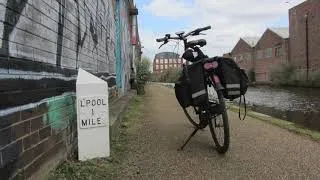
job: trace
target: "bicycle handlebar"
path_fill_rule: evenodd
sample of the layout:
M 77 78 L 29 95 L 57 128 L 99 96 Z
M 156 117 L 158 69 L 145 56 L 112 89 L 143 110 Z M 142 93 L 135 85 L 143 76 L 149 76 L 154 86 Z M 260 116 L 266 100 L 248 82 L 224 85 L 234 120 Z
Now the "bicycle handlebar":
M 169 39 L 174 39 L 181 40 L 191 35 L 199 35 L 200 32 L 211 29 L 211 26 L 205 26 L 207 27 L 199 28 L 198 28 L 188 33 L 183 36 L 175 37 L 165 36 L 164 38 L 160 38 L 156 39 L 157 42 L 161 42 L 166 41 Z
M 207 27 L 199 28 L 198 31 L 203 31 L 211 29 L 211 26 L 205 26 Z

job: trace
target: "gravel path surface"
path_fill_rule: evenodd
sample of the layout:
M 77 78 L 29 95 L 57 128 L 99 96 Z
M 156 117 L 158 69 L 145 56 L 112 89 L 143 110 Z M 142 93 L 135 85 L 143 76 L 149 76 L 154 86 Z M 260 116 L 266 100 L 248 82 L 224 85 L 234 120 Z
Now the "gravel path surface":
M 129 148 L 127 154 L 128 158 L 125 161 L 125 166 L 121 171 L 121 175 L 120 179 L 245 179 L 320 179 L 320 144 L 309 139 L 285 130 L 248 117 L 244 122 L 239 120 L 236 113 L 228 112 L 231 131 L 231 145 L 229 151 L 223 156 L 219 155 L 214 149 L 214 144 L 208 128 L 197 133 L 191 140 L 183 151 L 177 151 L 178 148 L 192 131 L 192 126 L 187 120 L 183 112 L 176 101 L 173 90 L 160 85 L 150 85 L 145 89 L 147 90 L 146 101 L 144 105 L 143 116 L 139 125 L 133 128 L 129 129 Z

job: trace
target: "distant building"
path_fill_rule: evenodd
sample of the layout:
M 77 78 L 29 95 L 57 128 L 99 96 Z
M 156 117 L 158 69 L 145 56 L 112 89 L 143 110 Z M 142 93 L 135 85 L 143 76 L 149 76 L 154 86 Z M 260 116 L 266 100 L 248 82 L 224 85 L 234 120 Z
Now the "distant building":
M 290 59 L 293 64 L 300 69 L 307 69 L 307 63 L 311 71 L 315 70 L 319 70 L 320 66 L 320 5 L 320 0 L 308 0 L 294 7 L 289 10 L 289 21 L 290 43 Z M 309 64 L 307 61 L 309 58 Z
M 255 71 L 256 81 L 261 82 L 270 81 L 270 73 L 272 66 L 281 63 L 289 63 L 289 28 L 268 28 L 262 35 L 261 37 L 243 37 L 239 40 L 230 53 L 223 54 L 226 57 L 231 56 L 241 68 L 245 69 L 247 72 L 252 69 Z
M 248 70 L 252 67 L 255 71 L 256 81 L 259 82 L 266 81 L 270 81 L 270 71 L 273 66 L 276 66 L 281 63 L 292 64 L 299 69 L 303 71 L 307 70 L 312 71 L 320 71 L 320 12 L 320 0 L 307 0 L 289 10 L 289 28 L 268 28 L 260 38 L 255 37 L 251 38 L 241 38 L 237 43 L 231 52 L 231 57 L 232 56 L 241 68 Z M 227 53 L 223 56 L 228 57 L 230 53 Z
M 288 63 L 289 58 L 288 60 L 289 54 L 288 56 L 289 42 L 289 29 L 287 28 L 268 28 L 263 34 L 260 39 L 257 43 L 255 47 L 255 61 L 254 66 L 256 77 L 256 81 L 270 81 L 270 70 L 271 70 L 273 66 L 277 66 L 281 63 Z
M 156 73 L 160 73 L 167 69 L 172 68 L 177 68 L 182 67 L 183 61 L 184 63 L 183 59 L 178 56 L 180 55 L 172 52 L 162 52 L 157 54 L 156 53 L 153 63 L 153 72 Z
M 249 70 L 253 68 L 254 64 L 254 48 L 259 39 L 259 37 L 243 37 L 242 39 L 241 37 L 231 52 L 231 55 L 236 62 L 240 67 L 244 69 L 248 72 Z

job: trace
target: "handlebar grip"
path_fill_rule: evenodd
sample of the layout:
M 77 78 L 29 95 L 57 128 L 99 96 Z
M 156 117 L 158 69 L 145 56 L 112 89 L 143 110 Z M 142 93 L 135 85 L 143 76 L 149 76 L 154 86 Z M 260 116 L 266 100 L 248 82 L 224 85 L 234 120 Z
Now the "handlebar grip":
M 158 42 L 162 42 L 166 40 L 167 38 L 165 36 L 164 38 L 159 38 L 155 40 Z
M 200 31 L 208 30 L 211 29 L 211 26 L 205 26 L 207 27 L 199 28 Z

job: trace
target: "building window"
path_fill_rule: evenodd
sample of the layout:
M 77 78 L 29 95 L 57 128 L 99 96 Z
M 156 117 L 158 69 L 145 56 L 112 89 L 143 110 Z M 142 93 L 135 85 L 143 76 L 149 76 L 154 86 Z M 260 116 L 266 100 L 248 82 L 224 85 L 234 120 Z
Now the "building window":
M 263 50 L 258 50 L 257 53 L 257 59 L 262 59 L 263 57 Z
M 160 69 L 162 70 L 163 69 L 163 65 L 160 65 Z
M 158 70 L 159 69 L 159 65 L 156 65 L 156 69 Z
M 272 54 L 273 50 L 272 52 L 273 49 L 271 48 L 267 48 L 265 51 L 265 57 L 268 58 L 273 56 L 273 52 Z
M 283 55 L 282 47 L 280 46 L 278 47 L 276 47 L 275 50 L 275 56 L 278 57 Z

